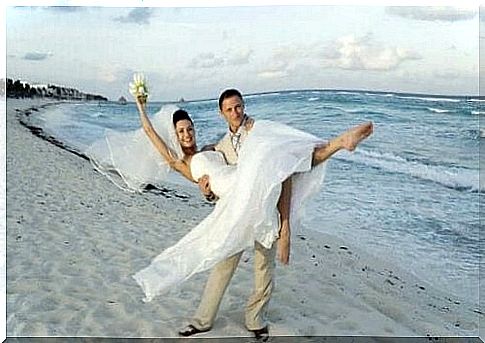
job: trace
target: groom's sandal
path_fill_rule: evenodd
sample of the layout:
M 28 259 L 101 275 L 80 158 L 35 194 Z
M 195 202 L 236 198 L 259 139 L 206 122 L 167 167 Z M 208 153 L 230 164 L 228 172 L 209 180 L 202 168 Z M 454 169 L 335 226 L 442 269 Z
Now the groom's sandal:
M 264 328 L 253 330 L 248 330 L 253 333 L 256 339 L 256 340 L 260 340 L 264 342 L 265 342 L 268 340 L 269 336 L 268 326 L 262 327 Z
M 201 333 L 211 330 L 211 328 L 203 329 L 199 329 L 192 325 L 189 325 L 177 333 L 181 336 L 182 336 L 186 337 Z

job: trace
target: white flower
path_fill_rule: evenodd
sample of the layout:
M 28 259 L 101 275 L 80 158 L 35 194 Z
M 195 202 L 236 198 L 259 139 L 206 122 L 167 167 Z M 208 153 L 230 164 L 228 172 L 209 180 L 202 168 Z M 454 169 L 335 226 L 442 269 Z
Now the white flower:
M 135 73 L 133 77 L 133 82 L 130 82 L 129 87 L 129 91 L 134 97 L 143 96 L 147 97 L 149 93 L 147 83 L 145 78 L 143 74 L 139 73 Z

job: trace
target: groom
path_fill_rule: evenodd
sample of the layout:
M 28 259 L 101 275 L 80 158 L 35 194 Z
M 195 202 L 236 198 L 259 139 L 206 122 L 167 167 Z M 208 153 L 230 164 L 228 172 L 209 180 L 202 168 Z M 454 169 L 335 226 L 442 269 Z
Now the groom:
M 245 327 L 254 334 L 257 339 L 266 338 L 268 334 L 268 328 L 263 319 L 264 312 L 272 294 L 273 286 L 273 273 L 275 265 L 276 243 L 268 250 L 255 240 L 254 271 L 254 289 L 245 308 Z M 178 333 L 182 336 L 189 336 L 211 330 L 215 318 L 222 298 L 242 256 L 242 251 L 218 263 L 213 269 L 209 277 L 199 306 L 190 324 Z M 228 132 L 214 147 L 216 151 L 222 152 L 229 164 L 237 164 L 239 151 L 255 121 L 245 114 L 243 97 L 237 89 L 227 89 L 219 97 L 219 111 L 228 124 Z M 287 263 L 289 255 L 289 225 L 286 231 L 287 218 L 289 210 L 289 206 L 291 185 L 289 181 L 284 183 L 278 208 L 280 212 L 280 222 L 276 220 L 274 225 L 281 225 L 279 245 L 285 244 L 286 249 L 280 249 L 283 255 L 278 257 Z M 209 201 L 215 201 L 216 197 L 210 189 L 210 181 L 207 175 L 198 181 L 202 192 Z

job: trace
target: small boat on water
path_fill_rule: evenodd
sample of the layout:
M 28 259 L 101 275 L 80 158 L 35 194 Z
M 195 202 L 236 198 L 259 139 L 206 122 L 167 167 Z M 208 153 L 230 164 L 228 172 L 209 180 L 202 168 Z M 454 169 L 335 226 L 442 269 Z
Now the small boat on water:
M 126 105 L 127 104 L 127 100 L 122 96 L 118 99 L 118 103 L 122 105 Z

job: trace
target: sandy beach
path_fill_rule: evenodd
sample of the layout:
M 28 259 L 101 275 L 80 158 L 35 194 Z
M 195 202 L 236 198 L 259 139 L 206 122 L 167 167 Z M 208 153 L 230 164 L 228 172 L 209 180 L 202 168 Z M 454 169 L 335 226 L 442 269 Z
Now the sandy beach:
M 132 278 L 133 274 L 145 266 L 160 252 L 173 244 L 213 209 L 194 188 L 137 194 L 122 191 L 93 169 L 89 161 L 33 134 L 30 129 L 19 122 L 41 111 L 45 101 L 7 99 L 7 159 L 7 336 L 177 337 L 177 331 L 185 325 L 198 304 L 208 272 L 200 274 L 183 284 L 181 288 L 147 303 L 142 302 L 142 291 Z M 438 285 L 430 285 L 419 280 L 401 266 L 393 266 L 332 236 L 305 229 L 300 236 L 293 235 L 291 261 L 288 267 L 277 264 L 275 275 L 275 290 L 267 312 L 272 336 L 478 336 L 483 313 L 477 305 L 441 291 Z M 244 327 L 244 306 L 252 288 L 253 276 L 252 251 L 247 251 L 226 293 L 213 329 L 199 337 L 251 337 Z

